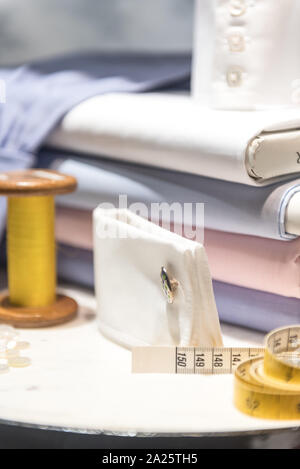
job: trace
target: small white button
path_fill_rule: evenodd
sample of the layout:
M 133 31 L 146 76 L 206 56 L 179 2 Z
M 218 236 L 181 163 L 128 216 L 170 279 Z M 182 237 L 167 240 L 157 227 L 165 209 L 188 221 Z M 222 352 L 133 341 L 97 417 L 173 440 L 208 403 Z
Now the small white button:
M 243 79 L 243 72 L 241 69 L 235 68 L 231 68 L 227 73 L 227 82 L 230 87 L 238 87 L 242 85 Z
M 230 0 L 229 10 L 231 15 L 236 17 L 241 16 L 246 13 L 247 7 L 245 0 Z
M 230 50 L 230 51 L 235 52 L 243 52 L 245 49 L 245 39 L 242 34 L 236 33 L 229 36 L 228 37 L 228 42 Z

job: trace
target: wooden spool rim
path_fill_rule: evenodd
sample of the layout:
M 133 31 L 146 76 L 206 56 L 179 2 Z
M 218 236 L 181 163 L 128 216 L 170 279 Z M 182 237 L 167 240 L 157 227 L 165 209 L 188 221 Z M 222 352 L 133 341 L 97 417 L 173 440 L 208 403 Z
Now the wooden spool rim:
M 28 170 L 7 172 L 0 173 L 0 195 L 14 196 L 18 196 L 22 197 L 27 196 L 40 196 L 64 194 L 72 192 L 77 188 L 77 182 L 74 177 L 60 173 L 56 171 L 43 169 L 32 169 Z
M 44 307 L 22 307 L 11 305 L 9 299 L 9 294 L 5 292 L 0 295 L 0 322 L 8 324 L 18 328 L 37 328 L 55 326 L 68 322 L 76 317 L 78 308 L 76 301 L 64 295 L 57 294 L 56 300 L 52 305 Z

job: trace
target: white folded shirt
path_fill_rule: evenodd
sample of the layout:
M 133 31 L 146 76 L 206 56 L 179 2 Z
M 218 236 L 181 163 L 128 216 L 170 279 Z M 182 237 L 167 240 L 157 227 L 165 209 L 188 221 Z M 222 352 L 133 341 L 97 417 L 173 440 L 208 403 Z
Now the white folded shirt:
M 193 93 L 203 103 L 213 108 L 250 110 L 259 109 L 300 107 L 300 56 L 299 52 L 300 30 L 300 0 L 196 0 L 195 29 L 193 68 Z
M 68 113 L 48 140 L 47 145 L 68 150 L 101 156 L 190 173 L 251 185 L 271 184 L 275 181 L 300 172 L 300 115 L 298 109 L 290 109 L 266 111 L 224 111 L 205 108 L 189 97 L 183 95 L 151 93 L 147 94 L 113 94 L 94 97 L 82 103 Z

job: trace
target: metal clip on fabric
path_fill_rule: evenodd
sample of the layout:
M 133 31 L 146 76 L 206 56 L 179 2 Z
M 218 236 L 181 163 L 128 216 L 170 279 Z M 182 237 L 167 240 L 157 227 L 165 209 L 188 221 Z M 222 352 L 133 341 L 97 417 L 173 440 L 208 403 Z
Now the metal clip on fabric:
M 7 248 L 9 293 L 3 292 L 0 296 L 0 322 L 8 323 L 17 327 L 27 328 L 52 326 L 66 322 L 75 317 L 78 307 L 74 300 L 64 295 L 56 294 L 56 264 L 55 241 L 55 209 L 54 196 L 58 194 L 65 194 L 75 190 L 77 183 L 75 178 L 54 171 L 40 170 L 36 169 L 23 171 L 3 173 L 0 174 L 0 195 L 8 196 L 7 233 Z

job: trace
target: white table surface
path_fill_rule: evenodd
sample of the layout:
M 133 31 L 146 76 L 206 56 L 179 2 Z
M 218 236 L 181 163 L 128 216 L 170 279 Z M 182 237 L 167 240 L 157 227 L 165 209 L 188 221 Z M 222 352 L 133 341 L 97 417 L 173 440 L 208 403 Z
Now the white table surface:
M 22 353 L 32 358 L 32 364 L 29 368 L 19 369 L 11 369 L 9 373 L 0 375 L 0 420 L 43 427 L 56 427 L 66 430 L 124 435 L 215 435 L 274 430 L 300 427 L 300 422 L 277 422 L 253 419 L 242 414 L 233 407 L 233 376 L 131 375 L 131 353 L 102 337 L 98 331 L 95 316 L 95 301 L 91 292 L 68 287 L 65 291 L 80 303 L 80 316 L 69 324 L 53 328 L 33 330 L 20 330 L 21 338 L 31 342 L 31 348 Z M 263 334 L 222 324 L 225 346 L 261 346 L 263 342 Z

